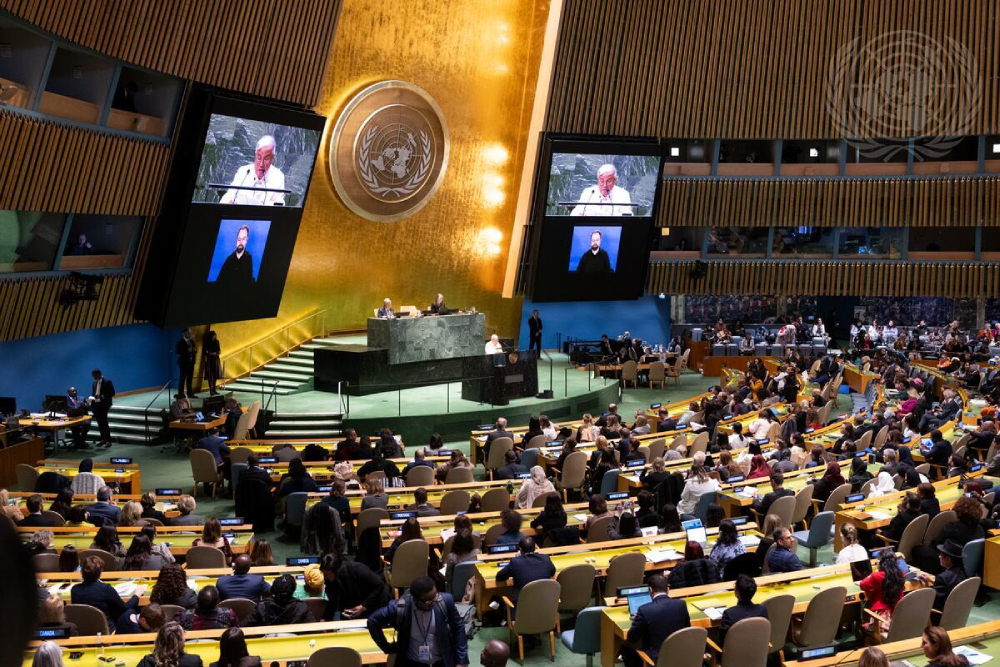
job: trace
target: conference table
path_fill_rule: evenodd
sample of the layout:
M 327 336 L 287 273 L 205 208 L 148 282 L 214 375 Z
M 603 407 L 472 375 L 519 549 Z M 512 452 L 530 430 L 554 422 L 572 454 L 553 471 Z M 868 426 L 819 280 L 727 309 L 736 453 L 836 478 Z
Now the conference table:
M 123 493 L 136 494 L 141 494 L 141 478 L 139 464 L 133 463 L 123 464 L 95 461 L 92 472 L 100 476 L 107 483 L 115 483 Z M 35 467 L 39 475 L 48 472 L 54 472 L 71 479 L 78 474 L 80 461 L 66 461 L 51 459 L 47 459 L 37 463 Z
M 984 545 L 983 584 L 991 588 L 1000 590 L 1000 529 L 994 529 L 988 534 Z
M 84 527 L 64 526 L 41 529 L 30 527 L 17 527 L 17 531 L 23 542 L 28 542 L 33 534 L 40 530 L 50 531 L 53 535 L 52 549 L 59 554 L 64 546 L 73 545 L 77 550 L 90 549 L 98 529 L 90 524 Z M 203 526 L 156 526 L 156 541 L 169 547 L 171 553 L 182 558 L 191 547 L 194 540 L 201 537 Z M 252 525 L 245 524 L 233 526 L 223 526 L 223 534 L 227 537 L 233 554 L 248 552 L 254 536 Z M 117 532 L 122 544 L 127 548 L 132 538 L 142 532 L 142 527 L 118 527 Z
M 300 661 L 304 664 L 314 652 L 327 647 L 344 646 L 352 648 L 361 654 L 363 664 L 385 664 L 388 658 L 377 646 L 367 630 L 365 618 L 357 620 L 257 627 L 243 629 L 250 655 L 261 657 L 263 664 L 289 667 L 290 663 Z M 135 666 L 152 651 L 157 634 L 116 634 L 104 637 L 76 637 L 56 641 L 64 650 L 64 661 L 73 667 L 108 667 L 112 665 Z M 200 656 L 205 666 L 219 659 L 219 639 L 225 630 L 186 631 L 185 653 Z M 22 661 L 23 667 L 31 667 L 35 650 L 41 642 L 32 642 Z M 76 659 L 69 659 L 70 651 L 82 654 Z M 394 640 L 391 631 L 386 631 L 387 639 Z
M 41 495 L 43 499 L 43 509 L 47 509 L 56 498 L 56 494 L 36 494 L 32 492 L 10 492 L 10 497 L 26 517 L 28 513 L 26 504 L 27 499 L 35 495 Z M 155 509 L 166 514 L 169 519 L 179 514 L 176 507 L 176 503 L 180 496 L 157 495 L 157 501 L 155 505 Z M 95 494 L 74 494 L 71 506 L 88 506 L 97 502 Z M 132 501 L 139 502 L 142 496 L 138 494 L 126 494 L 120 495 L 116 494 L 113 498 L 115 506 L 122 507 L 128 502 Z
M 248 449 L 259 456 L 270 456 L 275 447 L 290 445 L 297 451 L 301 452 L 309 445 L 317 445 L 324 448 L 332 456 L 338 446 L 345 438 L 328 439 L 305 438 L 299 439 L 263 440 L 257 439 L 233 440 L 226 443 L 231 449 L 242 448 Z M 371 436 L 372 448 L 379 446 L 378 436 Z M 401 437 L 396 436 L 397 443 L 405 450 L 405 444 Z
M 611 560 L 618 555 L 629 553 L 641 553 L 646 556 L 645 572 L 668 570 L 683 559 L 683 553 L 687 543 L 687 533 L 668 534 L 540 549 L 537 551 L 548 555 L 556 569 L 556 574 L 574 565 L 589 564 L 595 568 L 598 577 L 606 576 Z M 496 580 L 497 573 L 517 554 L 479 554 L 476 563 L 475 583 L 477 590 L 477 606 L 481 618 L 488 608 L 490 600 L 495 596 L 509 595 L 512 590 L 511 580 L 501 583 Z M 741 538 L 748 550 L 755 549 L 760 539 L 756 524 L 748 523 L 737 527 Z M 718 533 L 718 529 L 712 528 L 706 530 L 710 538 Z M 709 541 L 706 555 L 710 554 L 714 541 Z
M 64 441 L 62 434 L 67 430 L 90 422 L 92 418 L 90 415 L 85 415 L 70 417 L 64 414 L 40 413 L 31 413 L 28 418 L 20 417 L 17 422 L 20 428 L 32 428 L 38 431 L 46 432 L 53 445 L 53 452 L 58 453 L 60 442 Z
M 336 476 L 335 467 L 338 462 L 332 461 L 322 461 L 318 462 L 302 462 L 311 477 L 317 482 L 333 480 Z M 283 476 L 288 473 L 289 462 L 271 461 L 264 455 L 264 460 L 260 461 L 260 465 L 270 476 L 273 483 L 278 484 Z M 385 459 L 395 464 L 401 471 L 413 459 L 403 458 Z M 430 456 L 423 460 L 439 465 L 449 461 L 451 457 L 441 456 Z M 359 471 L 368 461 L 352 460 L 353 474 L 357 475 Z
M 446 493 L 458 490 L 467 492 L 471 495 L 476 493 L 482 496 L 487 492 L 494 489 L 506 489 L 508 484 L 513 485 L 514 491 L 511 495 L 511 500 L 520 488 L 521 480 L 498 480 L 490 481 L 417 487 L 386 488 L 386 493 L 388 497 L 388 507 L 390 511 L 401 511 L 407 506 L 414 503 L 413 493 L 419 488 L 424 488 L 428 494 L 428 504 L 437 507 Z M 346 492 L 346 496 L 350 504 L 352 515 L 360 514 L 362 501 L 366 493 L 362 490 Z M 307 508 L 321 501 L 330 494 L 323 492 L 310 492 L 306 502 Z

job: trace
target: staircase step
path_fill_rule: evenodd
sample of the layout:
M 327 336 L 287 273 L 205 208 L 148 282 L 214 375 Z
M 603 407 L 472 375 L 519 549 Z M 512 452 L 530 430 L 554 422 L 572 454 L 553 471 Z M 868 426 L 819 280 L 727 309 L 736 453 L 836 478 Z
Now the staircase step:
M 291 421 L 283 419 L 270 422 L 270 428 L 291 429 L 305 429 L 328 428 L 339 428 L 343 423 L 339 420 Z
M 310 349 L 298 349 L 289 353 L 289 358 L 309 359 L 313 359 L 313 351 Z
M 275 416 L 282 420 L 295 420 L 318 419 L 324 420 L 329 419 L 341 420 L 343 417 L 343 413 L 335 412 L 321 412 L 313 413 L 291 412 L 281 412 Z
M 147 409 L 145 406 L 135 406 L 115 404 L 111 408 L 109 412 L 109 416 L 113 416 L 117 413 L 134 413 L 139 414 L 148 413 L 152 414 L 157 413 L 163 408 L 158 407 L 151 407 Z
M 333 345 L 343 345 L 344 341 L 340 338 L 336 337 L 320 337 L 312 339 L 311 343 L 317 344 L 320 346 L 325 347 Z
M 108 414 L 110 424 L 119 423 L 135 423 L 144 424 L 148 418 L 150 422 L 160 422 L 160 417 L 158 412 L 142 413 L 116 413 L 112 411 Z
M 312 355 L 311 354 L 307 357 L 293 356 L 282 357 L 270 363 L 265 367 L 269 368 L 275 366 L 283 365 L 292 366 L 298 368 L 306 368 L 311 371 L 313 367 Z
M 286 438 L 292 439 L 313 438 L 333 438 L 342 437 L 343 433 L 338 430 L 316 430 L 312 431 L 300 430 L 273 430 L 269 429 L 266 433 L 267 439 Z
M 269 377 L 261 377 L 253 373 L 249 378 L 245 378 L 244 381 L 248 381 L 259 387 L 262 379 L 265 393 L 270 392 L 273 387 L 283 388 L 290 390 L 296 390 L 305 382 L 299 381 L 295 381 L 284 379 L 280 379 Z
M 145 435 L 146 431 L 145 425 L 139 424 L 116 424 L 109 422 L 110 429 L 113 434 L 118 433 L 135 433 Z M 149 427 L 149 433 L 151 435 L 160 431 L 162 427 L 162 423 L 150 424 Z
M 281 370 L 273 370 L 269 367 L 265 367 L 264 369 L 252 372 L 250 377 L 271 378 L 278 380 L 287 380 L 296 382 L 300 384 L 307 381 L 312 378 L 312 374 L 303 372 L 289 372 Z
M 159 432 L 150 431 L 150 437 L 148 440 L 144 434 L 139 434 L 117 433 L 113 431 L 112 434 L 112 439 L 119 442 L 123 442 L 147 444 L 155 439 L 159 436 Z
M 236 381 L 225 386 L 227 391 L 239 392 L 253 394 L 260 396 L 261 390 L 260 384 L 251 384 L 244 381 Z M 291 394 L 292 390 L 279 387 L 273 392 L 277 395 L 284 396 Z M 266 388 L 266 394 L 271 394 L 271 387 Z
M 296 377 L 300 377 L 308 379 L 312 379 L 314 375 L 312 366 L 299 366 L 284 364 L 269 364 L 261 370 L 264 372 L 273 372 L 289 374 Z

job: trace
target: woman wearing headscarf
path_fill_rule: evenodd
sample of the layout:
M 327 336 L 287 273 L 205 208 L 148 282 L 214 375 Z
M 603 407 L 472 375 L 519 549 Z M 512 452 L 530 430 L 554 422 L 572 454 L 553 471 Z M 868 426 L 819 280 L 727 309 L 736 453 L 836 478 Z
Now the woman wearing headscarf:
M 532 508 L 536 498 L 549 493 L 554 493 L 555 489 L 553 485 L 545 476 L 544 470 L 539 466 L 533 466 L 530 471 L 530 478 L 525 480 L 516 497 L 516 507 L 520 509 Z
M 841 471 L 839 463 L 831 462 L 827 464 L 825 474 L 818 480 L 813 483 L 813 500 L 826 501 L 834 489 L 846 483 Z
M 852 486 L 852 493 L 857 493 L 865 483 L 872 479 L 873 475 L 869 472 L 865 457 L 856 457 L 851 460 L 849 482 Z
M 771 473 L 771 469 L 767 464 L 763 456 L 758 454 L 752 457 L 749 472 L 746 479 L 761 478 L 769 477 Z
M 887 472 L 883 471 L 878 474 L 875 483 L 869 491 L 868 498 L 877 498 L 896 491 L 892 476 Z
M 922 483 L 928 483 L 928 478 L 912 468 L 906 470 L 904 477 L 904 481 L 900 490 L 910 490 L 918 488 Z

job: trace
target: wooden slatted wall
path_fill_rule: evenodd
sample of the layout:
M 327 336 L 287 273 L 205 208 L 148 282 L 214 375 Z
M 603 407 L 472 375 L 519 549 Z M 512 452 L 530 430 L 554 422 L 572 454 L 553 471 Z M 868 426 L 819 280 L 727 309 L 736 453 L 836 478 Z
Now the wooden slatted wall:
M 817 262 L 732 260 L 703 262 L 708 273 L 702 278 L 692 277 L 695 261 L 656 261 L 650 264 L 646 293 L 651 294 L 717 294 L 749 295 L 760 294 L 832 296 L 885 296 L 978 297 L 995 298 L 1000 296 L 1000 264 L 957 262 L 868 262 L 822 261 Z
M 342 0 L 0 0 L 0 8 L 54 35 L 122 61 L 157 71 L 235 91 L 311 106 L 318 102 Z
M 1000 12 L 993 0 L 566 0 L 561 22 L 546 129 L 551 132 L 690 138 L 840 138 L 845 135 L 827 109 L 830 73 L 842 54 L 855 54 L 874 44 L 885 66 L 906 66 L 911 49 L 943 47 L 958 54 L 951 40 L 964 45 L 969 56 L 963 85 L 936 90 L 932 105 L 936 110 L 964 108 L 958 94 L 972 91 L 979 99 L 975 114 L 937 114 L 927 105 L 915 102 L 882 136 L 897 137 L 894 128 L 924 128 L 910 133 L 915 136 L 992 133 L 1000 132 Z M 848 84 L 863 90 L 886 72 L 858 66 Z M 916 41 L 894 37 L 880 41 L 885 35 L 900 35 L 906 32 L 923 34 Z M 945 68 L 965 67 L 946 56 Z
M 827 180 L 721 179 L 667 180 L 663 184 L 656 224 L 660 226 L 796 226 L 803 225 L 827 227 L 842 226 L 1000 226 L 1000 177 L 957 177 L 945 179 L 853 179 Z
M 0 145 L 4 146 L 5 157 L 0 196 L 0 209 L 136 216 L 153 216 L 158 211 L 162 189 L 167 175 L 170 147 L 166 144 L 65 125 L 0 109 Z

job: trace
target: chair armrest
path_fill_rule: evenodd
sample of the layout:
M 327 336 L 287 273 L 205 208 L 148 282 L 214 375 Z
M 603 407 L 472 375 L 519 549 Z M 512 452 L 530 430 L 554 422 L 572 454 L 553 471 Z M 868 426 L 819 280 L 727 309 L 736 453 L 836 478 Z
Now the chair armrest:
M 514 603 L 506 596 L 502 596 L 502 600 L 507 607 L 511 609 L 514 609 L 515 607 Z
M 881 533 L 876 533 L 877 537 L 888 545 L 889 544 L 897 544 L 899 541 L 889 538 Z
M 932 610 L 931 610 L 933 614 L 943 615 L 943 611 L 942 611 L 932 608 Z
M 867 608 L 864 608 L 863 611 L 864 613 L 881 622 L 886 622 L 886 619 L 882 616 Z
M 721 655 L 722 649 L 710 638 L 706 638 L 707 643 L 710 648 Z
M 649 664 L 651 667 L 655 667 L 655 662 L 643 651 L 636 651 L 639 656 L 644 664 Z

